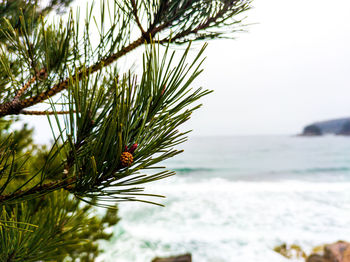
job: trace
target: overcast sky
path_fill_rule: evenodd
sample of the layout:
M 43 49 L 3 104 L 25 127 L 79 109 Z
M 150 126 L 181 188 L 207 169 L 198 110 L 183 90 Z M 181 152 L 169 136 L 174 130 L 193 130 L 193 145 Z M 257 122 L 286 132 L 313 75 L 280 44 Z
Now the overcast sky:
M 247 17 L 246 23 L 255 23 L 248 27 L 248 33 L 238 33 L 235 40 L 211 41 L 206 51 L 207 60 L 204 65 L 205 72 L 201 75 L 196 84 L 216 91 L 203 100 L 204 105 L 202 109 L 197 111 L 187 127 L 195 130 L 193 135 L 243 135 L 266 134 L 294 134 L 300 132 L 303 126 L 311 122 L 350 115 L 350 0 L 257 0 L 253 2 L 254 8 L 246 13 Z M 45 134 L 40 132 L 36 135 L 42 140 L 49 138 L 49 133 Z
M 215 93 L 206 98 L 204 108 L 197 113 L 192 123 L 196 134 L 202 135 L 231 134 L 291 134 L 299 132 L 304 125 L 313 121 L 346 116 L 350 116 L 350 0 L 260 0 L 253 3 L 255 8 L 247 13 L 249 22 L 258 23 L 249 27 L 248 33 L 238 35 L 237 39 L 233 41 L 222 41 L 210 42 L 207 52 L 207 60 L 205 64 L 205 72 L 201 77 L 202 85 L 215 90 Z

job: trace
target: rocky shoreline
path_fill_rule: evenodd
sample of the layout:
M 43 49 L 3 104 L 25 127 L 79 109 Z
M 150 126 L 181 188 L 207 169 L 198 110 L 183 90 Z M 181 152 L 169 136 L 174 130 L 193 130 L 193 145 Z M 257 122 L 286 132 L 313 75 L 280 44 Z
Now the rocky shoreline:
M 192 258 L 191 254 L 185 254 L 183 255 L 170 257 L 164 258 L 158 258 L 158 257 L 152 260 L 152 262 L 192 262 Z
M 299 245 L 291 245 L 283 244 L 274 248 L 274 251 L 289 259 L 300 259 L 300 261 L 304 260 L 306 262 L 350 262 L 350 242 L 342 241 L 338 241 L 338 242 L 315 247 L 310 255 L 306 255 L 306 254 Z M 192 258 L 191 254 L 186 254 L 182 255 L 163 258 L 158 257 L 153 259 L 152 262 L 192 262 Z
M 280 246 L 274 248 L 274 252 L 275 251 L 280 254 L 287 258 L 292 259 L 303 259 L 307 262 L 350 262 L 350 243 L 343 241 L 338 241 L 338 242 L 321 246 L 315 247 L 310 255 L 306 255 L 306 253 L 299 246 L 295 245 L 289 245 L 283 244 Z
M 325 134 L 332 134 L 337 135 L 350 136 L 350 118 L 339 118 L 341 119 L 336 119 L 318 122 L 305 126 L 300 136 L 321 136 Z

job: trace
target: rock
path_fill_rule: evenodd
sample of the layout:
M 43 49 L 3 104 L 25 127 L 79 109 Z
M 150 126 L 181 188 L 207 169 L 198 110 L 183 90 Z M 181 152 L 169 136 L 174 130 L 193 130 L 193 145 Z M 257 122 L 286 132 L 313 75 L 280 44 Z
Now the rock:
M 177 256 L 165 258 L 158 258 L 158 257 L 152 260 L 152 262 L 192 262 L 191 254 L 187 254 L 183 255 Z
M 341 135 L 348 136 L 350 135 L 350 121 L 349 121 L 345 123 L 344 123 L 342 127 L 342 128 L 338 134 L 337 132 L 337 135 Z
M 350 243 L 342 241 L 338 241 L 337 243 L 326 245 L 324 251 L 324 258 L 329 260 L 329 262 L 350 262 Z
M 350 260 L 350 248 L 349 247 L 344 251 L 343 256 L 343 258 L 344 262 L 349 262 Z
M 294 244 L 290 245 L 288 245 L 285 243 L 281 244 L 283 245 L 277 246 L 274 249 L 275 253 L 276 252 L 287 258 L 291 259 L 292 258 L 306 258 L 306 254 L 305 253 L 301 248 L 300 246 Z
M 319 254 L 311 254 L 306 260 L 306 262 L 350 262 L 350 242 L 339 241 L 338 242 L 324 246 L 323 255 Z
M 301 135 L 302 136 L 319 136 L 325 134 L 347 135 L 350 135 L 350 118 L 348 117 L 346 118 L 334 119 L 325 121 L 317 122 L 307 125 L 304 129 Z
M 306 262 L 328 262 L 323 258 L 324 257 L 318 254 L 313 254 L 309 256 L 306 260 Z
M 322 135 L 322 131 L 321 128 L 316 125 L 313 124 L 313 125 L 306 126 L 303 131 L 302 136 L 320 136 Z

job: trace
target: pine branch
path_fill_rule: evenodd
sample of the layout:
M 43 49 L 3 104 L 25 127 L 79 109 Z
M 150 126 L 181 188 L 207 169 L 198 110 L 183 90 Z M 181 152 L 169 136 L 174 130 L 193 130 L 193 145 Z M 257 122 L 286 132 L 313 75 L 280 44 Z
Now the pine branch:
M 205 21 L 194 28 L 189 28 L 177 34 L 171 38 L 166 38 L 161 41 L 162 42 L 173 41 L 175 42 L 177 40 L 185 37 L 192 34 L 196 34 L 200 31 L 204 29 L 209 28 L 210 25 L 214 23 L 220 18 L 222 18 L 225 13 L 236 4 L 235 3 L 234 1 L 226 1 L 224 4 L 223 8 L 213 17 L 208 17 Z
M 68 187 L 74 183 L 74 179 L 62 179 L 64 180 L 60 180 L 43 184 L 39 184 L 28 189 L 24 190 L 20 190 L 7 194 L 0 195 L 0 203 L 11 203 L 18 200 L 20 198 L 22 202 L 25 198 L 27 200 L 36 197 L 44 195 L 62 188 Z
M 46 69 L 43 68 L 33 77 L 19 90 L 14 98 L 14 100 L 16 100 L 20 98 L 24 93 L 37 79 L 42 80 L 46 79 L 48 75 L 47 76 Z
M 23 94 L 36 80 L 36 76 L 33 77 L 19 90 L 14 98 L 14 100 L 17 99 L 19 99 Z
M 141 24 L 140 20 L 138 16 L 138 12 L 137 3 L 136 4 L 135 0 L 130 0 L 131 2 L 132 8 L 133 10 L 133 14 L 138 27 L 139 27 L 139 28 L 141 32 L 145 39 L 146 38 L 148 37 Z
M 231 18 L 248 9 L 248 1 L 169 0 L 157 1 L 152 5 L 134 0 L 129 0 L 124 6 L 116 4 L 120 10 L 116 12 L 123 21 L 114 21 L 110 30 L 104 34 L 103 21 L 101 17 L 100 42 L 95 50 L 88 35 L 90 19 L 87 20 L 82 43 L 78 39 L 78 34 L 72 19 L 67 30 L 41 27 L 30 36 L 23 32 L 23 40 L 12 28 L 6 35 L 13 48 L 20 51 L 16 58 L 21 62 L 27 63 L 26 69 L 32 71 L 39 67 L 45 68 L 41 82 L 38 74 L 33 78 L 29 78 L 30 73 L 24 73 L 22 78 L 14 74 L 7 62 L 11 60 L 4 51 L 0 56 L 1 64 L 14 85 L 28 81 L 21 87 L 13 99 L 5 98 L 4 103 L 0 105 L 0 117 L 16 114 L 54 115 L 59 133 L 44 165 L 14 190 L 9 189 L 16 172 L 11 167 L 18 163 L 17 155 L 6 157 L 14 163 L 6 166 L 1 178 L 6 182 L 1 189 L 0 203 L 6 204 L 38 197 L 63 188 L 74 194 L 78 198 L 89 203 L 96 201 L 96 205 L 108 206 L 107 202 L 130 201 L 149 201 L 142 198 L 155 195 L 143 193 L 143 189 L 140 185 L 170 176 L 175 173 L 167 170 L 156 171 L 152 174 L 142 174 L 142 170 L 155 169 L 157 164 L 180 153 L 174 147 L 185 141 L 187 132 L 180 133 L 177 128 L 191 118 L 191 113 L 202 105 L 189 106 L 212 91 L 198 89 L 193 91 L 188 88 L 201 72 L 203 47 L 192 63 L 187 64 L 186 60 L 190 47 L 188 46 L 179 62 L 174 66 L 172 62 L 175 53 L 169 55 L 169 46 L 172 42 L 181 43 L 190 39 L 198 40 L 221 36 L 224 32 L 210 30 L 227 25 L 234 25 L 241 22 Z M 119 74 L 109 66 L 138 47 L 145 44 L 146 50 L 143 57 L 143 73 L 140 81 L 130 72 L 119 78 Z M 65 90 L 61 98 L 62 110 L 55 110 L 55 103 L 51 102 L 52 111 L 35 111 L 26 109 L 41 102 Z M 119 32 L 114 36 L 114 28 L 122 25 L 121 32 L 127 32 L 124 26 L 134 22 L 142 33 L 135 41 L 127 41 Z M 58 158 L 61 164 L 48 173 L 48 168 Z M 162 57 L 158 46 L 167 43 Z M 148 18 L 147 27 L 142 24 L 145 14 Z M 157 37 L 162 39 L 155 43 L 151 40 Z M 50 48 L 52 40 L 58 43 Z
M 71 113 L 68 111 L 33 111 L 25 110 L 21 110 L 19 114 L 28 115 L 45 115 L 43 116 L 48 115 L 63 115 Z
M 0 105 L 0 117 L 8 115 L 18 114 L 24 109 L 34 105 L 40 103 L 64 90 L 68 87 L 70 79 L 68 78 L 63 81 L 55 85 L 50 89 L 35 96 L 30 98 L 15 102 L 11 101 Z M 109 65 L 114 62 L 118 59 L 131 51 L 135 49 L 144 43 L 144 38 L 143 36 L 129 45 L 122 49 L 118 52 L 100 61 L 88 68 L 87 67 L 87 72 L 90 74 L 94 73 Z M 85 74 L 85 72 L 81 71 L 73 75 L 73 79 L 81 80 Z
M 65 7 L 72 0 L 49 0 L 46 7 L 41 9 L 37 5 L 40 0 L 5 0 L 0 5 L 0 18 L 4 11 L 12 11 L 0 23 L 0 117 L 19 114 L 47 116 L 54 138 L 52 146 L 48 149 L 39 149 L 28 136 L 32 132 L 25 127 L 19 132 L 9 129 L 9 121 L 2 119 L 0 125 L 0 198 L 0 261 L 45 261 L 88 260 L 99 253 L 95 244 L 82 249 L 82 239 L 93 241 L 110 238 L 100 227 L 117 223 L 116 217 L 112 215 L 112 223 L 107 219 L 98 220 L 88 212 L 92 205 L 116 209 L 116 203 L 126 201 L 137 201 L 160 205 L 151 199 L 163 196 L 146 193 L 144 184 L 174 175 L 176 173 L 160 166 L 161 162 L 182 152 L 176 147 L 187 140 L 188 131 L 180 132 L 179 127 L 189 119 L 194 111 L 201 107 L 200 99 L 212 91 L 200 89 L 191 89 L 193 82 L 201 73 L 202 57 L 206 43 L 191 62 L 187 62 L 190 46 L 186 48 L 179 60 L 169 48 L 171 43 L 178 44 L 191 41 L 217 38 L 231 34 L 241 22 L 236 16 L 249 8 L 249 0 L 114 0 L 114 10 L 105 7 L 106 0 L 102 0 L 100 21 L 93 16 L 92 7 L 88 9 L 83 32 L 79 32 L 79 21 L 75 22 L 71 12 L 67 24 L 49 25 L 41 16 L 54 8 Z M 132 69 L 123 74 L 114 63 L 140 46 L 145 46 L 145 51 L 141 59 L 142 73 L 138 78 Z M 38 111 L 27 108 L 43 102 L 60 93 L 61 97 L 57 101 L 49 100 L 51 109 Z M 92 20 L 99 32 L 91 38 L 91 28 Z M 109 15 L 110 27 L 106 29 L 106 19 Z M 134 28 L 140 33 L 135 36 L 131 33 Z M 82 206 L 80 201 L 90 204 Z M 22 12 L 17 6 L 23 6 Z
M 11 194 L 3 194 L 0 198 L 0 203 L 6 203 L 34 198 L 61 188 L 65 188 L 87 202 L 97 198 L 102 204 L 107 198 L 114 201 L 146 201 L 137 197 L 142 195 L 143 189 L 136 186 L 174 175 L 171 171 L 161 171 L 151 175 L 137 174 L 143 169 L 149 169 L 161 161 L 181 153 L 172 147 L 186 140 L 185 134 L 177 131 L 178 126 L 188 120 L 192 112 L 200 106 L 184 109 L 189 105 L 210 92 L 206 90 L 202 91 L 199 89 L 191 93 L 186 88 L 202 72 L 199 68 L 202 62 L 199 58 L 203 52 L 204 47 L 190 65 L 186 66 L 186 59 L 190 46 L 186 50 L 181 61 L 171 70 L 171 59 L 166 66 L 167 49 L 164 57 L 160 64 L 158 51 L 153 43 L 145 54 L 143 74 L 141 82 L 137 84 L 135 76 L 125 75 L 120 82 L 113 78 L 104 80 L 104 89 L 99 88 L 98 75 L 95 76 L 95 80 L 72 83 L 68 89 L 68 94 L 70 109 L 65 121 L 70 123 L 67 127 L 67 139 L 56 154 L 47 160 L 51 161 L 63 150 L 68 151 L 66 160 L 60 165 L 64 167 L 64 175 L 55 181 L 45 184 L 45 166 L 41 169 L 42 174 L 40 180 L 29 186 L 30 179 Z M 133 159 L 125 165 L 123 158 L 126 151 Z M 140 145 L 134 147 L 135 140 Z M 57 125 L 61 126 L 57 117 Z M 150 193 L 145 196 L 155 196 Z M 32 181 L 39 173 L 31 178 Z M 134 148 L 128 151 L 127 147 Z M 168 69 L 163 72 L 163 67 Z
M 97 255 L 98 253 L 88 248 L 96 247 L 91 241 L 102 239 L 108 240 L 110 236 L 104 230 L 105 224 L 112 225 L 118 222 L 115 211 L 110 211 L 102 219 L 91 215 L 91 207 L 79 205 L 79 201 L 70 198 L 67 192 L 57 191 L 46 196 L 36 200 L 23 202 L 22 204 L 2 206 L 0 213 L 0 261 L 24 261 L 28 262 L 43 261 L 63 261 L 70 257 L 72 260 L 84 257 L 83 253 Z
M 141 37 L 130 44 L 121 48 L 119 51 L 104 58 L 87 68 L 86 72 L 78 71 L 71 77 L 76 81 L 81 81 L 85 73 L 91 74 L 95 73 L 108 66 L 144 43 L 149 43 L 150 39 L 154 39 L 158 33 L 160 33 L 174 24 L 186 10 L 192 8 L 191 5 L 195 3 L 188 2 L 182 6 L 182 10 L 175 13 L 173 17 L 169 19 L 164 17 L 164 13 L 171 8 L 171 1 L 161 1 L 153 22 L 149 26 L 147 31 L 145 32 L 142 26 L 137 13 L 137 6 L 135 0 L 131 0 L 132 12 L 135 18 L 135 20 L 142 33 Z M 227 12 L 229 17 L 233 15 L 249 9 L 249 2 L 243 4 L 241 0 L 237 0 L 235 1 L 223 1 L 223 5 L 219 10 L 214 17 L 206 17 L 204 22 L 198 24 L 195 28 L 189 27 L 181 32 L 171 37 L 166 37 L 158 42 L 160 43 L 175 42 L 190 35 L 195 35 L 199 32 L 217 24 L 218 19 L 224 17 Z M 53 86 L 53 87 L 41 93 L 29 98 L 19 101 L 11 101 L 0 105 L 0 117 L 8 115 L 18 114 L 24 109 L 39 103 L 59 93 L 67 88 L 69 84 L 69 78 L 66 79 Z M 216 36 L 217 38 L 220 33 L 213 34 L 209 34 L 210 37 Z M 203 38 L 203 35 L 199 35 L 198 38 Z M 198 1 L 199 5 L 202 1 Z M 239 23 L 239 21 L 234 23 Z

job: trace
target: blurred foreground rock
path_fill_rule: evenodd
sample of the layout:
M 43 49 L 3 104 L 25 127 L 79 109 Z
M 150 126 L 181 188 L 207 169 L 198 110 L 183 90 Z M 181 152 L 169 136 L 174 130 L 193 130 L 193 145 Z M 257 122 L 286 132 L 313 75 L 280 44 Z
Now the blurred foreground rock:
M 340 241 L 332 244 L 328 244 L 323 246 L 315 247 L 311 255 L 307 256 L 303 250 L 299 246 L 295 245 L 291 245 L 283 244 L 274 248 L 274 251 L 282 255 L 287 258 L 294 259 L 298 259 L 305 258 L 305 262 L 350 262 L 350 242 Z
M 291 259 L 294 258 L 300 259 L 301 258 L 305 258 L 307 257 L 305 253 L 300 246 L 292 244 L 293 245 L 288 245 L 285 243 L 283 244 L 275 247 L 274 250 L 276 252 L 287 258 Z
M 307 258 L 306 262 L 350 262 L 350 242 L 339 241 L 338 242 L 324 246 L 324 249 L 323 254 L 312 254 Z
M 151 261 L 154 262 L 192 262 L 191 254 L 187 254 L 183 255 L 177 256 L 165 258 L 156 258 Z
M 322 256 L 318 254 L 313 254 L 311 255 L 307 258 L 306 262 L 324 262 L 324 260 L 323 256 Z

